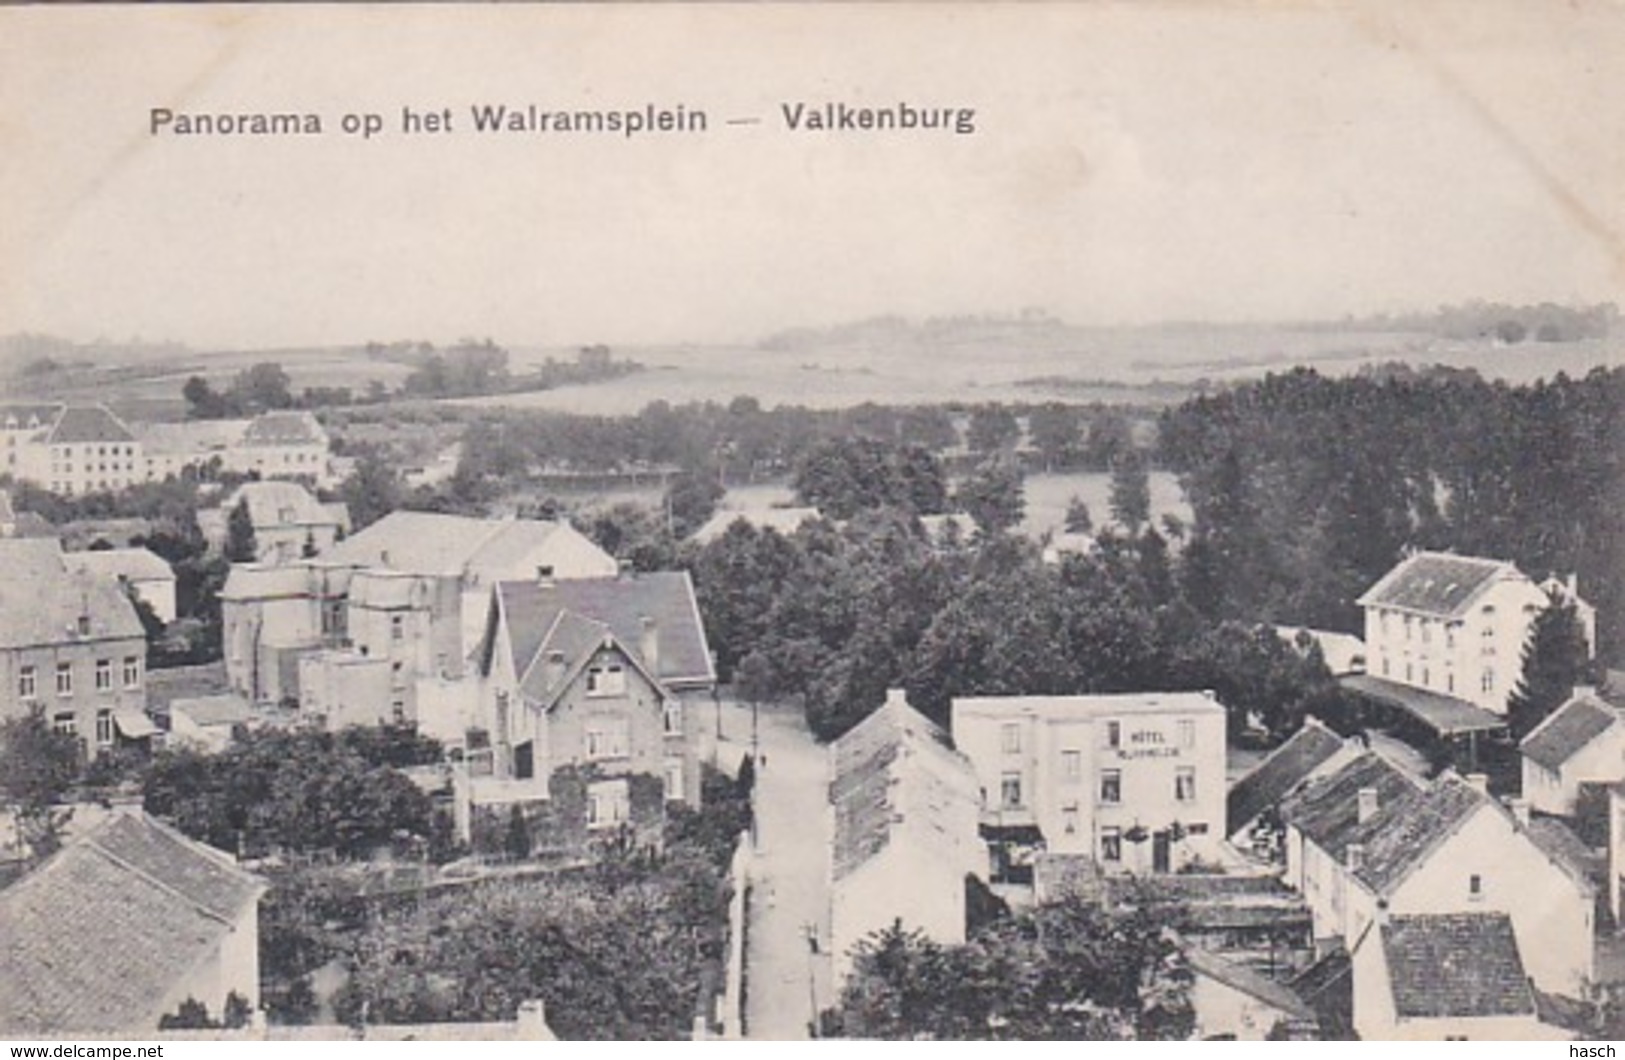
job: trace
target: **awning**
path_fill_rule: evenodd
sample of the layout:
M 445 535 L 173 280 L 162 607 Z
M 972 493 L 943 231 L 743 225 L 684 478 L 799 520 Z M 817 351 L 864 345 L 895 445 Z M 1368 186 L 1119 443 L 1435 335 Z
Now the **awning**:
M 113 710 L 113 721 L 121 735 L 129 739 L 144 739 L 158 734 L 160 730 L 144 712 L 131 708 L 122 708 Z
M 1380 703 L 1403 711 L 1443 737 L 1479 732 L 1490 732 L 1508 728 L 1508 719 L 1470 703 L 1445 695 L 1400 684 L 1364 674 L 1341 677 L 1338 681 L 1343 687 Z

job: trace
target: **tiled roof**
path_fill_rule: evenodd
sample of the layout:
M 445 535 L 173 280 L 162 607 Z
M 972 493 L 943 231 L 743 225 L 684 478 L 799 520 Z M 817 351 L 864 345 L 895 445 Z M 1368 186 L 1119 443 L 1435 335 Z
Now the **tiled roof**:
M 1280 810 L 1283 821 L 1294 827 L 1333 858 L 1341 862 L 1347 844 L 1359 828 L 1358 811 L 1358 791 L 1369 787 L 1377 792 L 1379 815 L 1382 807 L 1418 791 L 1422 784 L 1378 753 L 1367 751 L 1331 774 L 1310 779 L 1300 790 L 1283 801 Z
M 912 814 L 927 816 L 927 823 L 946 830 L 956 800 L 974 808 L 977 788 L 973 766 L 951 746 L 946 732 L 899 698 L 889 696 L 885 703 L 833 743 L 829 800 L 834 810 L 833 877 L 840 880 L 863 866 L 888 846 L 894 829 Z
M 266 480 L 243 484 L 221 502 L 220 511 L 228 515 L 240 503 L 246 502 L 251 520 L 255 527 L 336 525 L 340 523 L 333 512 L 300 484 L 288 481 Z
M 1390 607 L 1439 618 L 1459 617 L 1477 595 L 1495 581 L 1504 577 L 1522 577 L 1514 566 L 1501 561 L 1442 553 L 1422 552 L 1404 560 L 1359 599 L 1360 606 Z
M 1322 1035 L 1329 1041 L 1352 1035 L 1353 985 L 1352 962 L 1340 939 L 1332 942 L 1318 959 L 1291 980 L 1290 985 L 1295 994 L 1307 1002 L 1317 1014 Z
M 39 404 L 12 404 L 0 405 L 0 428 L 5 430 L 36 429 L 49 426 L 64 409 L 60 403 L 41 403 Z
M 115 579 L 122 577 L 132 581 L 153 581 L 172 580 L 176 577 L 170 565 L 159 556 L 146 548 L 123 548 L 66 553 L 65 559 L 70 568 L 87 571 L 101 577 Z
M 1344 846 L 1358 842 L 1364 849 L 1358 866 L 1352 874 L 1375 894 L 1384 895 L 1427 859 L 1442 842 L 1457 831 L 1466 820 L 1481 809 L 1495 809 L 1488 796 L 1457 775 L 1446 772 L 1428 787 L 1386 803 L 1370 820 L 1359 824 L 1347 835 Z
M 251 716 L 250 704 L 241 696 L 234 693 L 226 693 L 204 696 L 173 699 L 167 707 L 172 714 L 183 714 L 195 724 L 203 726 L 246 723 Z
M 1284 797 L 1345 747 L 1343 738 L 1312 717 L 1295 733 L 1236 783 L 1227 794 L 1227 819 L 1232 835 L 1244 828 L 1266 809 L 1278 805 Z
M 0 607 L 0 647 L 16 647 L 104 639 L 141 638 L 145 634 L 133 605 L 122 589 L 110 578 L 68 570 L 57 540 L 46 538 L 0 538 Z M 88 632 L 78 631 L 81 614 L 89 617 Z
M 1472 732 L 1487 732 L 1507 727 L 1507 719 L 1473 704 L 1447 695 L 1394 682 L 1367 674 L 1350 674 L 1338 678 L 1339 683 L 1345 688 L 1406 712 L 1442 736 L 1449 736 Z
M 20 1035 L 153 1029 L 160 1014 L 153 1010 L 169 992 L 221 943 L 263 891 L 261 881 L 234 866 L 229 858 L 186 839 L 144 816 L 116 814 L 100 827 L 64 848 L 38 869 L 0 894 L 0 1034 Z
M 550 625 L 526 670 L 522 670 L 521 690 L 531 700 L 549 707 L 582 667 L 598 650 L 609 642 L 619 643 L 629 657 L 635 657 L 634 648 L 617 641 L 608 626 L 569 611 L 559 611 Z M 547 657 L 556 652 L 563 668 L 556 673 L 559 680 L 554 680 L 555 672 L 546 665 Z
M 562 579 L 551 582 L 500 582 L 496 589 L 504 613 L 514 665 L 521 675 L 531 667 L 561 611 L 607 627 L 628 652 L 641 654 L 645 618 L 653 620 L 658 646 L 658 663 L 650 667 L 661 682 L 674 691 L 714 685 L 715 680 L 710 651 L 689 575 L 685 572 L 650 572 L 610 578 Z M 489 644 L 481 645 L 481 658 L 488 656 Z
M 47 440 L 50 444 L 68 444 L 110 442 L 132 442 L 137 439 L 124 423 L 103 405 L 83 406 L 70 406 L 64 409 L 49 433 Z
M 1316 1018 L 1315 1012 L 1289 987 L 1273 981 L 1253 970 L 1193 945 L 1185 950 L 1186 959 L 1193 972 L 1211 979 L 1260 1001 L 1291 1018 L 1312 1023 Z
M 1550 817 L 1534 817 L 1523 830 L 1536 847 L 1555 865 L 1567 873 L 1583 888 L 1594 891 L 1606 886 L 1607 862 L 1606 853 L 1594 854 L 1562 819 Z
M 1503 913 L 1397 916 L 1381 928 L 1381 941 L 1386 959 L 1396 1013 L 1399 1018 L 1465 1018 L 1532 1015 L 1536 1012 L 1533 992 L 1519 952 L 1510 917 Z
M 557 538 L 560 543 L 580 535 L 558 522 L 522 519 L 481 519 L 427 512 L 396 511 L 346 538 L 324 553 L 324 558 L 347 566 L 379 566 L 411 573 L 446 576 L 470 575 L 493 580 L 535 576 L 537 572 L 519 566 Z M 614 560 L 583 538 L 570 543 L 580 545 L 597 561 L 594 571 L 557 571 L 557 577 L 562 580 L 574 574 L 613 570 Z
M 1182 932 L 1217 932 L 1266 927 L 1289 930 L 1298 925 L 1308 931 L 1312 918 L 1304 899 L 1274 875 L 1245 875 L 1176 874 L 1139 877 L 1106 877 L 1102 890 L 1110 904 L 1131 905 L 1147 900 L 1175 907 Z
M 1551 770 L 1558 770 L 1573 756 L 1621 720 L 1617 710 L 1594 695 L 1586 694 L 1573 697 L 1528 734 L 1520 744 L 1520 752 L 1526 757 Z
M 327 435 L 313 414 L 307 411 L 274 411 L 265 413 L 250 421 L 242 435 L 242 444 L 249 446 L 279 446 L 309 444 L 327 445 Z

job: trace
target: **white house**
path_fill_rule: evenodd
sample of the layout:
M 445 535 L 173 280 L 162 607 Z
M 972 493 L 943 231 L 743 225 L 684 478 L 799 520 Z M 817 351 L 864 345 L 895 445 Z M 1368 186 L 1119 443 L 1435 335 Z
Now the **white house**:
M 1366 1041 L 1407 1040 L 1564 1040 L 1573 1035 L 1539 1020 L 1535 993 L 1526 970 L 1527 942 L 1520 942 L 1510 917 L 1503 912 L 1485 911 L 1396 915 L 1371 925 L 1352 950 L 1355 1031 Z
M 240 728 L 250 723 L 251 711 L 248 702 L 239 695 L 227 693 L 213 695 L 175 698 L 167 707 L 170 724 L 167 746 L 187 746 L 206 753 L 218 753 L 230 746 Z
M 0 1036 L 14 1039 L 67 1038 L 96 1034 L 141 1039 L 151 1035 L 164 1015 L 175 1013 L 187 999 L 198 1001 L 218 1020 L 233 994 L 253 1009 L 259 1004 L 258 903 L 267 886 L 227 855 L 189 839 L 142 813 L 119 812 L 69 843 L 38 868 L 0 892 L 0 1024 Z
M 1366 674 L 1372 678 L 1464 701 L 1495 715 L 1505 716 L 1509 698 L 1521 674 L 1522 654 L 1534 620 L 1552 602 L 1541 586 L 1508 562 L 1436 552 L 1420 552 L 1405 559 L 1358 600 L 1365 613 Z
M 1500 912 L 1509 915 L 1531 978 L 1545 992 L 1580 998 L 1593 974 L 1594 888 L 1567 848 L 1529 820 L 1525 803 L 1510 810 L 1485 794 L 1482 776 L 1464 778 L 1449 771 L 1425 785 L 1409 777 L 1374 753 L 1368 753 L 1331 776 L 1311 781 L 1281 808 L 1287 827 L 1287 882 L 1302 891 L 1314 917 L 1317 937 L 1340 936 L 1350 953 L 1382 915 Z
M 1519 748 L 1522 760 L 1522 794 L 1533 810 L 1556 815 L 1574 815 L 1582 783 L 1613 784 L 1625 779 L 1625 711 L 1594 687 L 1578 686 L 1571 698 L 1545 719 L 1522 740 Z
M 223 498 L 219 506 L 198 511 L 199 528 L 212 546 L 222 550 L 228 540 L 230 515 L 240 505 L 245 505 L 254 532 L 255 560 L 271 563 L 285 563 L 327 551 L 351 528 L 347 506 L 342 503 L 323 503 L 297 482 L 268 480 L 245 483 Z
M 987 859 L 978 835 L 978 792 L 976 774 L 969 760 L 954 750 L 945 731 L 909 706 L 902 691 L 891 690 L 882 706 L 830 745 L 829 801 L 833 819 L 830 938 L 836 990 L 851 972 L 854 946 L 868 935 L 899 922 L 943 944 L 961 943 L 966 936 L 966 877 L 987 878 Z
M 1242 1041 L 1262 1041 L 1272 1037 L 1312 1038 L 1317 1024 L 1316 1014 L 1288 986 L 1274 981 L 1257 971 L 1200 947 L 1188 947 L 1184 953 L 1192 974 L 1191 1001 L 1195 1019 L 1194 1037 L 1201 1039 L 1224 1038 Z
M 1225 771 L 1225 709 L 1209 691 L 1107 695 L 960 698 L 952 703 L 952 728 L 955 744 L 974 764 L 981 791 L 983 831 L 996 841 L 1001 833 L 1037 828 L 1044 849 L 1055 854 L 1092 854 L 1107 873 L 1176 870 L 1198 859 L 1214 861 L 1226 832 Z
M 64 560 L 70 568 L 125 584 L 166 624 L 173 622 L 177 615 L 176 592 L 176 576 L 170 565 L 158 555 L 145 548 L 117 548 L 64 553 Z

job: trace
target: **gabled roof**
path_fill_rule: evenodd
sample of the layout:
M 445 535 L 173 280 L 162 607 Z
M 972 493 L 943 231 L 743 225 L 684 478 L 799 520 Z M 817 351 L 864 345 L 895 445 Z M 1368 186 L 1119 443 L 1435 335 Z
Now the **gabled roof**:
M 1403 561 L 1381 579 L 1357 601 L 1360 606 L 1388 607 L 1436 618 L 1457 618 L 1465 613 L 1474 599 L 1496 581 L 1506 578 L 1523 579 L 1523 575 L 1512 565 L 1503 561 L 1435 552 L 1420 552 Z
M 1430 856 L 1473 815 L 1483 809 L 1500 812 L 1488 796 L 1454 773 L 1444 773 L 1425 789 L 1414 791 L 1379 808 L 1378 813 L 1348 834 L 1345 844 L 1358 843 L 1364 849 L 1358 865 L 1352 875 L 1379 897 L 1387 894 Z
M 282 480 L 267 480 L 244 483 L 222 501 L 219 510 L 227 517 L 241 503 L 246 503 L 252 524 L 258 529 L 280 526 L 311 526 L 342 525 L 346 522 L 332 506 L 325 505 L 299 483 Z
M 1619 711 L 1594 694 L 1587 693 L 1574 696 L 1531 731 L 1520 744 L 1520 752 L 1527 758 L 1551 770 L 1560 770 L 1567 761 L 1622 720 Z
M 410 573 L 443 576 L 496 573 L 500 577 L 533 576 L 535 571 L 512 570 L 512 566 L 547 544 L 564 526 L 554 521 L 519 519 L 481 519 L 427 512 L 395 511 L 357 532 L 324 553 L 324 558 L 339 564 L 364 567 L 382 567 Z M 558 572 L 562 579 L 568 572 Z
M 1396 916 L 1379 930 L 1396 1012 L 1398 1018 L 1463 1018 L 1535 1015 L 1535 1001 L 1509 917 L 1505 913 Z
M 175 574 L 169 564 L 159 556 L 146 548 L 121 548 L 65 553 L 65 561 L 71 568 L 86 571 L 101 577 L 113 579 L 123 578 L 133 581 L 151 581 L 174 580 Z
M 647 680 L 659 686 L 660 682 L 644 665 L 640 657 L 615 636 L 608 625 L 568 611 L 560 611 L 547 631 L 529 664 L 521 673 L 520 689 L 527 699 L 548 710 L 601 649 L 619 650 Z M 548 658 L 556 655 L 560 666 L 549 667 Z
M 128 427 L 104 405 L 67 406 L 53 425 L 46 439 L 49 444 L 110 443 L 135 442 L 135 437 Z
M 271 411 L 254 418 L 243 431 L 241 442 L 246 446 L 280 446 L 310 444 L 326 446 L 328 439 L 325 431 L 312 413 L 305 411 Z
M 1358 792 L 1369 787 L 1377 792 L 1378 809 L 1421 789 L 1421 784 L 1378 752 L 1366 751 L 1331 774 L 1312 778 L 1280 805 L 1281 818 L 1337 861 L 1343 861 L 1345 848 L 1360 827 L 1358 816 Z
M 1284 797 L 1346 747 L 1344 739 L 1314 718 L 1309 718 L 1297 732 L 1273 751 L 1232 787 L 1227 796 L 1227 812 L 1228 826 L 1232 835 L 1244 828 L 1268 808 L 1279 804 Z
M 64 406 L 59 403 L 39 403 L 35 404 L 12 404 L 0 405 L 0 429 L 9 430 L 37 429 L 49 426 L 61 412 Z
M 1273 981 L 1251 969 L 1196 946 L 1185 948 L 1185 957 L 1193 972 L 1213 980 L 1262 1002 L 1292 1019 L 1308 1022 L 1316 1021 L 1316 1014 L 1291 988 Z
M 0 647 L 17 647 L 105 639 L 142 638 L 145 634 L 132 602 L 113 579 L 68 569 L 57 540 L 46 538 L 0 538 L 0 637 Z M 89 617 L 88 631 L 80 632 L 80 616 Z
M 715 670 L 688 572 L 651 572 L 608 578 L 566 579 L 549 582 L 499 582 L 495 590 L 516 672 L 522 675 L 535 663 L 562 612 L 606 627 L 629 655 L 635 655 L 667 689 L 707 688 L 715 684 Z M 653 665 L 642 657 L 645 618 L 652 621 L 659 657 Z M 478 655 L 488 667 L 494 624 L 489 622 Z
M 949 832 L 954 804 L 967 808 L 968 820 L 974 821 L 978 786 L 971 762 L 953 748 L 946 732 L 906 703 L 900 693 L 892 692 L 882 706 L 834 741 L 832 748 L 832 773 L 828 793 L 835 817 L 831 869 L 837 882 L 860 868 L 889 846 L 895 829 L 913 817 L 925 817 L 924 826 Z
M 21 1035 L 151 1030 L 161 1014 L 153 1010 L 175 986 L 219 946 L 265 889 L 262 881 L 238 868 L 228 857 L 183 837 L 146 816 L 121 813 L 57 853 L 41 867 L 1 892 L 0 896 L 0 1034 Z
M 1535 817 L 1521 830 L 1549 861 L 1568 874 L 1581 888 L 1595 893 L 1601 887 L 1606 886 L 1607 862 L 1606 854 L 1594 854 L 1562 819 L 1551 817 Z

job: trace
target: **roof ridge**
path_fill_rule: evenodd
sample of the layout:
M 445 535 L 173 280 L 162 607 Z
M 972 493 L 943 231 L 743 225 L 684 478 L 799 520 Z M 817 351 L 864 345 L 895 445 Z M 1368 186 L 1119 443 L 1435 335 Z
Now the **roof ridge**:
M 82 844 L 119 867 L 137 876 L 163 891 L 180 899 L 199 913 L 228 927 L 232 926 L 232 919 L 228 914 L 218 911 L 166 881 L 162 880 L 103 846 L 98 838 L 98 833 L 112 826 L 111 820 L 108 825 L 85 838 Z

